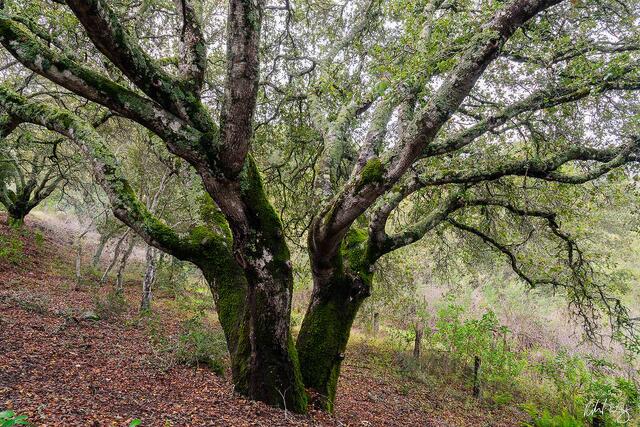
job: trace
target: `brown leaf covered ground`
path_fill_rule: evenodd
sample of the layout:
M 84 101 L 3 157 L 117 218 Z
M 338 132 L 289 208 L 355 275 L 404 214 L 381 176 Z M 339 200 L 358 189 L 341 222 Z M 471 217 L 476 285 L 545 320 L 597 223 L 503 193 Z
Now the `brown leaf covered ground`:
M 208 369 L 179 366 L 161 366 L 157 361 L 158 356 L 150 342 L 148 328 L 137 317 L 138 291 L 139 281 L 129 281 L 126 292 L 128 311 L 116 319 L 95 321 L 82 320 L 82 313 L 95 308 L 96 291 L 92 286 L 75 286 L 73 276 L 73 237 L 67 229 L 52 228 L 41 221 L 27 220 L 27 231 L 18 237 L 23 243 L 22 256 L 17 259 L 0 258 L 0 410 L 9 409 L 28 415 L 35 426 L 127 426 L 131 418 L 141 418 L 144 426 L 519 426 L 525 417 L 519 410 L 472 399 L 466 386 L 452 381 L 435 381 L 430 385 L 399 376 L 393 366 L 381 365 L 376 355 L 378 350 L 362 340 L 350 346 L 340 382 L 335 415 L 314 411 L 305 416 L 296 415 L 245 399 L 234 393 L 228 373 L 221 378 Z M 158 317 L 167 330 L 173 330 L 184 316 L 169 304 L 156 299 Z M 10 236 L 13 231 L 1 224 L 0 236 Z

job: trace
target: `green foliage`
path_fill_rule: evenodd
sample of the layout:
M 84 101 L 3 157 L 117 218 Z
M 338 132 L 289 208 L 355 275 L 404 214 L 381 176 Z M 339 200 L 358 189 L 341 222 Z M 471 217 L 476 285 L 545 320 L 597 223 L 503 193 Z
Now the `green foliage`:
M 480 381 L 488 385 L 513 385 L 516 378 L 520 375 L 527 365 L 527 361 L 524 357 L 509 349 L 506 339 L 508 329 L 499 323 L 495 313 L 488 311 L 479 319 L 472 319 L 462 320 L 463 308 L 456 305 L 448 305 L 439 311 L 436 322 L 436 332 L 432 338 L 432 342 L 435 347 L 447 350 L 456 363 L 465 366 L 473 366 L 475 356 L 479 356 L 481 360 L 481 368 Z
M 291 313 L 291 318 L 290 320 L 292 329 L 293 328 L 298 327 L 301 325 L 304 318 L 304 312 L 297 310 L 293 309 Z
M 12 264 L 17 265 L 22 261 L 24 257 L 23 250 L 23 243 L 21 239 L 19 239 L 17 235 L 12 233 L 11 235 L 0 235 L 0 261 L 8 262 Z
M 25 415 L 18 415 L 12 411 L 9 410 L 0 412 L 0 427 L 11 427 L 19 425 L 32 425 L 27 421 L 28 417 Z
M 103 297 L 99 295 L 94 296 L 95 313 L 101 318 L 106 319 L 113 319 L 118 317 L 127 311 L 127 304 L 123 294 L 114 290 L 112 290 Z
M 165 335 L 162 324 L 157 316 L 150 314 L 146 316 L 146 324 L 152 345 L 160 357 L 160 362 L 166 367 L 177 365 L 196 366 L 194 367 L 205 366 L 220 376 L 224 373 L 225 365 L 224 361 L 228 354 L 224 335 L 220 329 L 216 329 L 204 321 L 204 312 L 202 311 L 181 324 L 178 336 L 169 336 Z
M 226 342 L 224 336 L 220 330 L 215 330 L 203 323 L 201 314 L 184 322 L 181 327 L 181 331 L 178 337 L 175 353 L 178 363 L 190 366 L 203 366 L 207 367 L 219 375 L 223 374 L 225 366 L 223 360 L 227 352 L 226 347 Z
M 36 231 L 34 234 L 34 241 L 36 245 L 38 248 L 42 248 L 43 245 L 45 240 L 44 237 L 44 236 L 40 231 Z
M 137 419 L 134 419 L 130 422 L 129 427 L 136 427 L 140 425 L 141 425 L 142 421 L 140 419 L 136 418 Z
M 368 161 L 363 168 L 361 172 L 361 178 L 358 184 L 358 189 L 368 184 L 381 183 L 383 179 L 383 177 L 385 170 L 383 165 L 380 159 L 375 158 Z
M 630 420 L 638 420 L 640 408 L 639 390 L 637 384 L 619 375 L 615 366 L 600 359 L 586 358 L 561 352 L 544 359 L 537 367 L 538 372 L 553 384 L 555 393 L 559 400 L 560 406 L 577 419 L 589 419 L 600 413 L 607 425 L 627 424 Z
M 525 427 L 584 427 L 584 423 L 568 413 L 564 411 L 559 415 L 552 415 L 546 410 L 540 412 L 533 408 L 530 407 L 526 409 L 532 419 L 529 423 L 524 424 Z
M 191 265 L 185 262 L 179 260 L 173 257 L 161 257 L 157 263 L 156 280 L 155 285 L 158 290 L 168 292 L 176 297 L 185 293 L 189 286 L 190 275 L 193 269 Z

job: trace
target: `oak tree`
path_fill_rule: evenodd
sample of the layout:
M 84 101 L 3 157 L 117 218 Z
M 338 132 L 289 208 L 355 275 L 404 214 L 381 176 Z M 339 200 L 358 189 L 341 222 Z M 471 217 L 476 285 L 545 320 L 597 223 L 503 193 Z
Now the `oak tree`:
M 315 391 L 322 406 L 332 410 L 341 365 L 353 320 L 370 290 L 375 263 L 386 254 L 416 242 L 438 227 L 453 227 L 499 250 L 526 284 L 562 288 L 587 317 L 602 308 L 620 325 L 628 325 L 625 308 L 592 275 L 573 235 L 564 231 L 551 203 L 541 206 L 505 196 L 504 187 L 553 194 L 553 184 L 580 185 L 637 160 L 639 147 L 636 91 L 639 87 L 637 3 L 620 1 L 512 0 L 508 1 L 378 0 L 267 3 L 263 0 L 110 2 L 103 0 L 4 0 L 0 14 L 0 42 L 9 56 L 4 73 L 10 75 L 0 87 L 1 127 L 4 137 L 28 122 L 68 138 L 84 155 L 108 197 L 114 214 L 150 245 L 199 267 L 209 283 L 228 345 L 236 390 L 248 397 L 303 413 L 308 403 L 305 388 Z M 137 196 L 109 145 L 108 135 L 92 125 L 104 111 L 148 130 L 196 172 L 204 190 L 201 224 L 180 231 L 159 219 Z M 499 240 L 477 218 L 480 210 L 533 219 L 565 252 L 561 268 L 535 276 L 524 270 L 512 246 Z M 296 224 L 306 238 L 314 289 L 296 343 L 292 338 L 290 321 L 293 275 L 286 230 L 275 207 L 284 204 L 283 197 L 301 197 L 305 202 Z M 292 166 L 275 151 L 283 137 L 295 144 L 297 139 L 317 155 L 307 156 L 299 180 L 279 189 L 265 187 L 261 171 L 272 155 L 282 171 Z M 408 205 L 421 206 L 421 217 L 403 227 L 391 227 L 388 220 Z M 19 79 L 37 82 L 17 88 Z

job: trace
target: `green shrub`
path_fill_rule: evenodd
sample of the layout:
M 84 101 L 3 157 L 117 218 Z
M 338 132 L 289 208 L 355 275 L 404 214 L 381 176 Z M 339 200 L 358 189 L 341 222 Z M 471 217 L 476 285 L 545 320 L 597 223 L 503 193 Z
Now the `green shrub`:
M 189 366 L 206 366 L 214 372 L 220 375 L 224 372 L 224 365 L 223 361 L 227 351 L 225 338 L 222 332 L 211 328 L 203 323 L 202 318 L 202 313 L 184 322 L 181 326 L 181 330 L 176 343 L 175 352 L 176 363 L 183 364 Z
M 0 427 L 11 427 L 21 425 L 32 425 L 27 421 L 28 417 L 25 415 L 18 415 L 12 411 L 9 410 L 0 412 Z
M 304 313 L 298 310 L 293 309 L 291 313 L 291 328 L 301 326 L 302 322 L 304 318 Z
M 127 306 L 126 301 L 123 294 L 114 290 L 108 293 L 103 297 L 96 295 L 94 299 L 95 312 L 100 318 L 107 319 L 112 319 L 118 317 L 127 311 Z
M 17 237 L 12 235 L 8 236 L 0 235 L 0 259 L 15 265 L 19 264 L 24 258 L 23 249 L 23 242 Z
M 44 236 L 40 231 L 36 231 L 34 234 L 34 241 L 36 245 L 38 248 L 42 248 L 43 245 L 45 240 L 44 237 Z
M 583 427 L 585 426 L 583 422 L 568 413 L 564 411 L 559 415 L 552 415 L 546 410 L 540 412 L 534 408 L 526 408 L 528 413 L 532 418 L 530 422 L 523 425 L 526 427 Z
M 442 348 L 448 352 L 455 365 L 460 373 L 467 371 L 473 366 L 475 356 L 481 357 L 480 379 L 482 384 L 496 387 L 514 385 L 516 379 L 527 366 L 527 360 L 523 355 L 510 351 L 505 338 L 508 332 L 507 328 L 499 324 L 497 316 L 490 310 L 479 319 L 461 320 L 463 308 L 455 305 L 449 305 L 439 311 L 436 321 L 436 331 L 431 339 L 433 347 Z
M 181 296 L 188 289 L 190 274 L 194 268 L 187 263 L 176 259 L 172 257 L 163 257 L 157 261 L 156 279 L 155 286 L 160 291 L 167 292 L 175 297 Z
M 633 382 L 616 374 L 617 367 L 610 363 L 600 359 L 585 358 L 561 352 L 542 360 L 538 366 L 539 372 L 549 381 L 553 384 L 561 407 L 574 418 L 587 421 L 592 420 L 594 416 L 599 415 L 607 426 L 628 425 L 632 421 L 637 421 L 638 414 L 640 407 L 640 393 L 637 385 Z

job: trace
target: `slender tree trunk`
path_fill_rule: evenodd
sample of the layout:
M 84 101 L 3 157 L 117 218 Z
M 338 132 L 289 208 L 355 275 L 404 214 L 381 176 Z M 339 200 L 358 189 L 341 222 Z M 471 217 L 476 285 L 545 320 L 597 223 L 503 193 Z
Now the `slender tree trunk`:
M 101 285 L 105 283 L 108 275 L 117 262 L 119 258 L 122 244 L 127 237 L 129 233 L 129 228 L 118 240 L 115 247 L 113 257 L 109 265 L 103 274 L 100 280 Z
M 75 239 L 74 245 L 76 248 L 75 273 L 76 277 L 75 291 L 80 288 L 82 280 L 82 267 L 83 245 L 83 239 L 93 226 L 94 222 L 92 221 L 85 229 L 83 232 L 78 235 Z
M 481 393 L 480 378 L 481 363 L 481 359 L 477 354 L 474 358 L 473 382 L 473 397 L 479 398 Z
M 419 322 L 418 321 L 415 325 L 415 336 L 413 354 L 414 359 L 419 360 L 421 353 L 423 333 L 424 331 L 423 325 Z
M 75 268 L 76 282 L 75 289 L 77 290 L 80 288 L 82 280 L 82 273 L 81 269 L 82 259 L 82 239 L 78 237 L 76 244 L 76 253 Z
M 117 293 L 122 294 L 124 290 L 124 273 L 130 256 L 134 247 L 135 241 L 134 237 L 130 237 L 127 248 L 123 254 L 121 259 L 117 273 L 116 287 L 115 289 Z
M 109 233 L 102 233 L 100 237 L 96 250 L 93 256 L 92 263 L 93 268 L 97 269 L 99 266 L 103 251 L 111 236 Z
M 155 281 L 156 271 L 156 262 L 157 260 L 154 248 L 148 245 L 145 253 L 146 267 L 142 289 L 142 297 L 140 309 L 141 312 L 149 311 L 151 309 L 152 291 L 152 287 Z
M 373 317 L 373 323 L 372 330 L 374 339 L 375 338 L 378 336 L 379 330 L 379 314 L 378 312 L 374 312 Z

